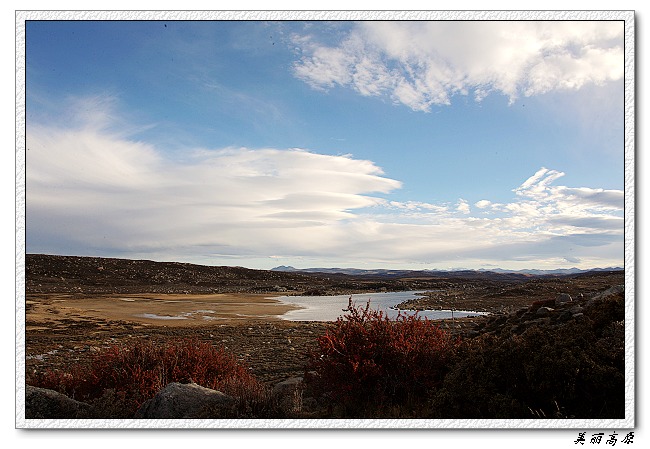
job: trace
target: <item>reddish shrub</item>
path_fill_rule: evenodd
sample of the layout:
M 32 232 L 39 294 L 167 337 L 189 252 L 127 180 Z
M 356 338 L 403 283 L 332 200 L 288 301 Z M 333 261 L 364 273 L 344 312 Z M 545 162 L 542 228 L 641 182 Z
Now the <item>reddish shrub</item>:
M 555 307 L 555 299 L 547 299 L 543 300 L 540 300 L 534 301 L 530 306 L 528 311 L 535 312 L 540 308 L 543 307 Z
M 69 372 L 49 371 L 28 379 L 29 384 L 58 391 L 78 400 L 91 402 L 105 396 L 110 390 L 110 396 L 119 400 L 124 408 L 124 415 L 129 416 L 144 402 L 170 382 L 191 381 L 208 388 L 218 389 L 228 394 L 235 393 L 247 388 L 255 389 L 259 387 L 258 382 L 232 355 L 207 343 L 196 340 L 183 340 L 161 344 L 145 341 L 129 346 L 115 346 L 96 353 L 90 363 L 73 366 Z
M 426 397 L 431 391 L 440 385 L 448 368 L 447 363 L 460 342 L 430 321 L 414 316 L 399 315 L 396 321 L 391 321 L 381 312 L 370 310 L 368 305 L 364 308 L 350 308 L 348 314 L 338 319 L 334 327 L 318 339 L 319 351 L 311 354 L 306 381 L 317 395 L 328 398 L 335 405 L 343 405 L 345 414 L 352 415 L 403 406 L 412 406 Z

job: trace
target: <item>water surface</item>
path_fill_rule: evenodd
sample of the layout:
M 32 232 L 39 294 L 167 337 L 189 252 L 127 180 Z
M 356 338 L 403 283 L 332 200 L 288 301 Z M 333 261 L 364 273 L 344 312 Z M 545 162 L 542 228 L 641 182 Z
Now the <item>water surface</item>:
M 408 292 L 394 292 L 325 296 L 285 296 L 273 298 L 284 303 L 301 307 L 302 308 L 284 313 L 280 318 L 291 321 L 334 321 L 345 313 L 342 309 L 347 308 L 350 296 L 352 296 L 353 305 L 364 307 L 369 299 L 371 309 L 383 311 L 391 319 L 396 319 L 399 311 L 393 308 L 399 303 L 422 296 L 422 292 L 406 291 Z M 485 313 L 481 312 L 449 310 L 425 310 L 417 312 L 419 317 L 431 319 L 441 319 L 452 318 L 452 313 L 455 318 L 484 315 Z M 413 315 L 416 311 L 402 310 L 401 315 Z

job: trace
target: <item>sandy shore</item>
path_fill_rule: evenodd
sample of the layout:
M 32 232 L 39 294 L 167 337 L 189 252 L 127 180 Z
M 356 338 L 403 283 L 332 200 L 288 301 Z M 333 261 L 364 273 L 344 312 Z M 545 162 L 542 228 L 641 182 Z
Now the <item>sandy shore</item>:
M 280 320 L 283 314 L 297 308 L 274 299 L 270 294 L 233 294 L 144 294 L 102 295 L 79 298 L 63 294 L 28 295 L 26 303 L 26 325 L 28 330 L 46 327 L 72 321 L 118 321 L 144 325 L 183 327 L 192 326 L 201 326 L 219 323 L 229 324 L 253 320 Z

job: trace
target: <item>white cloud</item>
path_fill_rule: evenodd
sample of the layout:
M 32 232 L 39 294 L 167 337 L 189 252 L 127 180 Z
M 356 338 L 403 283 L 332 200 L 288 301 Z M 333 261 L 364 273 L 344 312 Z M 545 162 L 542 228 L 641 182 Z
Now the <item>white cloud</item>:
M 551 184 L 565 174 L 561 172 L 542 168 L 514 191 L 517 196 L 529 199 L 509 206 L 522 208 L 534 205 L 534 209 L 529 210 L 530 215 L 556 216 L 564 214 L 579 218 L 600 217 L 615 213 L 622 213 L 624 206 L 624 192 L 620 190 L 610 190 L 587 188 L 572 188 L 564 186 L 552 186 Z
M 262 258 L 276 255 L 325 261 L 338 265 L 426 263 L 459 266 L 493 265 L 523 267 L 564 266 L 568 261 L 580 259 L 582 266 L 609 266 L 623 263 L 623 191 L 554 185 L 564 174 L 559 171 L 542 168 L 515 188 L 512 202 L 496 203 L 486 199 L 475 202 L 476 210 L 463 198 L 439 204 L 416 201 L 396 201 L 387 199 L 402 183 L 386 177 L 373 161 L 319 154 L 302 149 L 250 149 L 246 148 L 196 149 L 182 159 L 172 158 L 160 148 L 107 131 L 114 126 L 46 127 L 30 124 L 27 128 L 26 179 L 26 231 L 28 252 L 39 252 L 212 261 L 209 257 Z
M 470 207 L 467 201 L 463 199 L 459 199 L 458 203 L 457 204 L 457 211 L 462 213 L 465 214 L 469 214 L 470 212 Z
M 425 211 L 429 212 L 434 211 L 441 214 L 448 212 L 448 207 L 444 205 L 437 205 L 429 203 L 416 201 L 399 202 L 395 201 L 392 201 L 387 204 L 391 207 L 405 211 Z
M 230 246 L 235 253 L 238 246 L 253 248 L 274 245 L 302 246 L 306 244 L 294 229 L 329 225 L 350 216 L 350 210 L 376 205 L 379 200 L 367 195 L 374 192 L 386 193 L 401 186 L 399 182 L 381 176 L 382 170 L 370 161 L 358 160 L 348 156 L 329 156 L 298 149 L 289 150 L 232 148 L 217 150 L 197 150 L 184 161 L 171 160 L 156 148 L 90 129 L 76 130 L 50 129 L 30 125 L 27 138 L 27 186 L 28 242 L 44 240 L 45 234 L 55 240 L 65 234 L 65 240 L 75 240 L 80 247 L 150 248 L 201 245 Z M 308 237 L 318 241 L 317 232 Z
M 623 78 L 623 24 L 619 22 L 564 22 L 560 21 L 540 22 L 516 21 L 503 22 L 481 21 L 455 22 L 451 21 L 409 22 L 391 21 L 387 22 L 361 22 L 342 38 L 338 46 L 329 46 L 316 42 L 312 36 L 294 36 L 294 44 L 302 50 L 302 57 L 294 66 L 295 75 L 315 88 L 324 89 L 338 85 L 353 88 L 362 95 L 385 96 L 418 111 L 429 111 L 431 106 L 451 104 L 451 96 L 472 94 L 478 102 L 491 92 L 504 94 L 512 101 L 521 96 L 532 96 L 554 91 L 576 90 L 589 85 L 600 85 Z

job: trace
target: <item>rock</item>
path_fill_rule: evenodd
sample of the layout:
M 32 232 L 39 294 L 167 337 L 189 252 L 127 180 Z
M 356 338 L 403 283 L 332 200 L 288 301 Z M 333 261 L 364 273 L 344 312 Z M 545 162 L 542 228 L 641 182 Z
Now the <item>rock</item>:
M 281 395 L 302 388 L 303 384 L 303 377 L 297 376 L 299 377 L 292 377 L 280 382 L 275 384 L 272 391 L 274 395 Z
M 617 285 L 606 290 L 593 296 L 585 305 L 586 308 L 589 308 L 598 303 L 612 296 L 615 296 L 624 293 L 625 289 L 624 285 Z
M 540 307 L 535 313 L 536 316 L 539 317 L 545 317 L 549 316 L 554 309 L 547 307 Z
M 535 319 L 536 318 L 535 313 L 533 313 L 529 311 L 530 312 L 527 312 L 521 316 L 521 322 L 524 322 Z
M 558 306 L 573 301 L 572 297 L 569 294 L 565 293 L 561 293 L 556 297 L 555 301 L 555 305 Z
M 625 289 L 625 285 L 618 285 L 610 288 L 601 293 L 598 294 L 593 297 L 603 299 L 612 296 L 624 293 Z
M 200 417 L 208 410 L 217 414 L 222 413 L 227 416 L 235 404 L 235 399 L 221 392 L 200 386 L 194 383 L 183 384 L 179 383 L 170 383 L 152 398 L 144 403 L 135 414 L 135 418 L 164 419 L 183 419 Z
M 582 313 L 583 311 L 583 307 L 579 305 L 577 305 L 575 306 L 570 308 L 569 311 L 570 312 L 573 314 Z
M 274 385 L 272 393 L 278 400 L 282 408 L 291 412 L 298 412 L 302 411 L 303 405 L 303 395 L 304 385 L 302 377 L 292 377 Z
M 544 318 L 539 318 L 528 322 L 525 324 L 532 326 L 546 326 L 550 325 L 551 321 L 551 317 L 542 317 Z
M 71 419 L 86 418 L 90 416 L 92 409 L 90 405 L 70 398 L 63 394 L 52 390 L 26 385 L 25 396 L 25 418 L 30 419 Z
M 549 299 L 545 300 L 542 300 L 534 301 L 530 306 L 528 310 L 530 312 L 535 312 L 541 307 L 552 307 L 556 304 L 555 300 Z

